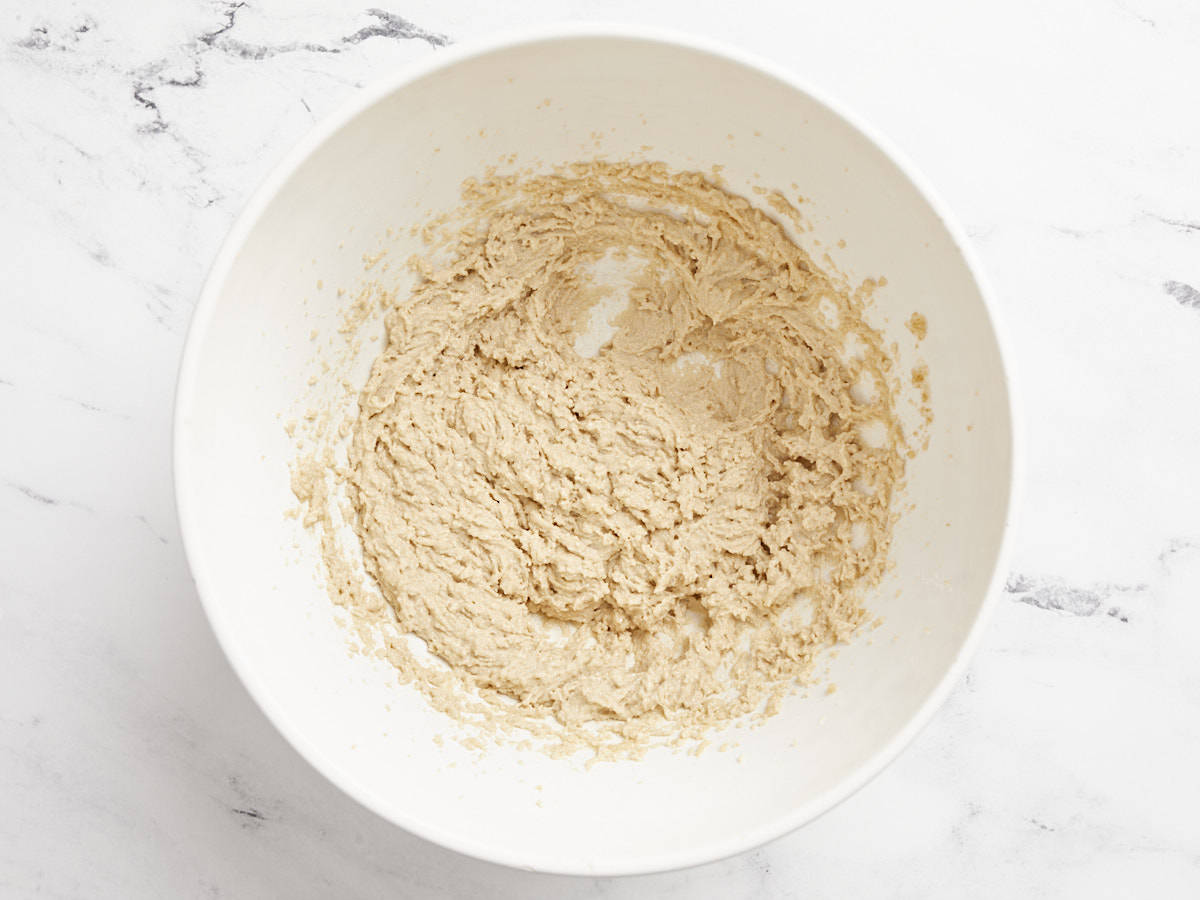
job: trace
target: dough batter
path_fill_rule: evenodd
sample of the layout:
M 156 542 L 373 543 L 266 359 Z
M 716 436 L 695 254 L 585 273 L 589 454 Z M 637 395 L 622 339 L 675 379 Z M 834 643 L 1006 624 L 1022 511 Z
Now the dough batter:
M 698 173 L 675 173 L 660 165 L 592 162 L 544 176 L 494 178 L 465 185 L 464 223 L 439 263 L 419 260 L 420 284 L 386 312 L 387 342 L 360 397 L 344 477 L 365 567 L 403 634 L 418 637 L 433 659 L 427 662 L 402 639 L 389 641 L 388 656 L 446 709 L 461 695 L 502 722 L 547 722 L 560 737 L 596 747 L 637 747 L 647 736 L 693 734 L 744 714 L 773 710 L 782 696 L 810 678 L 819 652 L 849 637 L 864 620 L 861 595 L 884 571 L 892 522 L 891 500 L 904 466 L 888 354 L 863 317 L 865 293 L 820 270 L 771 217 Z M 627 294 L 628 306 L 611 321 L 611 338 L 592 355 L 580 352 L 588 321 Z

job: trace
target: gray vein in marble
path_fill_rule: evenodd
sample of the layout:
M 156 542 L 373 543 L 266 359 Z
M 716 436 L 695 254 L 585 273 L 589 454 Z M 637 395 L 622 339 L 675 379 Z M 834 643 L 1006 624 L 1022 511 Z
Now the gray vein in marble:
M 1100 233 L 1101 229 L 1089 230 L 1083 230 L 1072 228 L 1066 226 L 1050 225 L 1051 230 L 1064 235 L 1075 238 L 1080 238 Z
M 254 823 L 260 823 L 266 821 L 266 817 L 258 810 L 251 808 L 246 809 L 234 807 L 231 811 L 238 815 L 246 817 Z M 243 827 L 250 827 L 250 823 L 245 823 Z
M 238 775 L 229 775 L 226 780 L 229 787 L 237 797 L 237 802 L 229 806 L 230 811 L 240 818 L 240 824 L 243 829 L 256 830 L 260 828 L 272 818 L 263 811 L 264 804 L 256 799 Z
M 760 848 L 751 852 L 746 859 L 747 868 L 759 879 L 753 896 L 763 896 L 768 893 L 772 871 L 770 857 Z
M 1182 305 L 1189 308 L 1200 310 L 1200 290 L 1186 283 L 1170 280 L 1163 283 L 1163 290 L 1175 299 Z
M 84 159 L 90 162 L 94 162 L 99 158 L 96 154 L 86 151 L 82 147 L 66 136 L 62 134 L 48 130 L 43 129 L 43 133 L 63 144 L 69 149 Z
M 48 26 L 42 25 L 31 28 L 29 35 L 25 38 L 16 42 L 16 46 L 30 50 L 45 50 L 50 49 L 62 51 L 69 49 L 71 44 L 78 43 L 81 36 L 90 32 L 96 27 L 96 21 L 89 16 L 83 16 L 73 25 L 69 26 L 67 31 L 53 34 Z
M 238 12 L 248 4 L 244 0 L 235 0 L 235 2 L 226 3 L 223 13 L 224 23 L 216 29 L 201 36 L 199 40 L 210 45 L 216 38 L 230 31 L 235 25 Z
M 339 53 L 374 36 L 395 40 L 421 40 L 436 48 L 448 45 L 451 41 L 447 36 L 427 30 L 391 12 L 373 7 L 366 11 L 376 22 L 340 39 L 338 44 L 332 45 L 302 41 L 268 45 L 250 43 L 233 38 L 230 34 L 236 25 L 238 12 L 248 5 L 244 0 L 226 6 L 223 24 L 215 30 L 201 35 L 198 39 L 199 43 L 242 59 L 259 60 L 286 53 L 301 51 L 317 53 Z M 203 74 L 198 68 L 194 80 L 166 83 L 181 86 L 195 86 L 201 83 Z
M 967 834 L 979 821 L 984 811 L 980 803 L 973 800 L 967 800 L 964 805 L 963 813 L 951 827 L 951 831 L 956 843 L 963 845 L 967 839 Z
M 343 39 L 343 43 L 355 44 L 371 37 L 385 37 L 391 39 L 415 39 L 422 40 L 434 47 L 442 47 L 451 43 L 451 39 L 445 35 L 428 31 L 391 12 L 376 8 L 371 8 L 366 11 L 378 20 L 377 24 L 365 27 Z
M 46 49 L 51 46 L 48 34 L 48 29 L 44 26 L 37 26 L 32 28 L 29 35 L 24 39 L 17 42 L 17 46 L 22 48 L 34 50 Z
M 1200 221 L 1172 217 L 1150 212 L 1143 212 L 1126 221 L 1112 222 L 1093 227 L 1076 227 L 1051 223 L 1047 226 L 1051 231 L 1074 238 L 1089 238 L 1131 228 L 1147 220 L 1152 220 L 1186 234 L 1200 232 Z M 977 229 L 967 228 L 968 235 L 976 239 L 987 237 L 995 230 L 994 226 L 987 229 Z
M 94 262 L 103 267 L 111 270 L 119 276 L 130 280 L 151 298 L 142 304 L 146 310 L 157 323 L 173 331 L 178 331 L 178 325 L 168 317 L 176 312 L 176 303 L 180 298 L 178 292 L 160 283 L 141 277 L 127 267 L 118 265 L 105 245 L 96 240 L 92 242 L 76 237 L 76 242 Z M 206 205 L 211 205 L 216 202 L 217 196 L 210 199 Z M 73 234 L 83 234 L 81 229 L 72 229 Z M 87 406 L 99 412 L 111 411 Z M 64 397 L 64 399 L 76 402 L 74 398 Z
M 134 516 L 135 520 L 140 521 L 146 528 L 158 541 L 162 545 L 168 545 L 169 541 L 152 526 L 149 521 L 144 515 L 139 514 Z
M 1200 221 L 1185 220 L 1172 218 L 1150 213 L 1150 217 L 1164 224 L 1185 232 L 1200 232 Z
M 52 506 L 58 505 L 58 501 L 23 485 L 11 483 L 8 485 L 25 496 L 39 503 Z
M 62 400 L 88 411 L 107 416 L 130 420 L 132 417 L 127 414 L 93 404 L 84 400 L 64 395 L 56 395 Z
M 1171 568 L 1177 557 L 1192 551 L 1200 550 L 1200 541 L 1192 540 L 1185 538 L 1172 538 L 1164 549 L 1157 557 L 1159 565 L 1164 572 L 1169 573 Z
M 152 113 L 153 119 L 149 124 L 141 126 L 139 130 L 145 133 L 161 133 L 168 129 L 159 106 L 149 95 L 155 88 L 154 83 L 135 78 L 132 87 L 132 97 L 136 103 Z
M 1149 585 L 1144 583 L 1129 585 L 1106 583 L 1083 587 L 1072 585 L 1057 577 L 1042 577 L 1012 573 L 1005 584 L 1005 591 L 1017 601 L 1040 609 L 1065 613 L 1080 617 L 1088 617 L 1103 614 L 1123 623 L 1130 621 L 1127 612 L 1120 606 L 1110 605 L 1109 601 L 1119 595 L 1138 595 L 1149 591 Z
M 1131 8 L 1125 4 L 1117 1 L 1115 5 L 1119 10 L 1152 29 L 1157 29 L 1157 22 L 1153 19 Z
M 7 486 L 35 502 L 50 507 L 70 507 L 93 513 L 92 508 L 74 501 L 62 500 L 49 496 L 25 485 L 13 482 L 7 482 Z

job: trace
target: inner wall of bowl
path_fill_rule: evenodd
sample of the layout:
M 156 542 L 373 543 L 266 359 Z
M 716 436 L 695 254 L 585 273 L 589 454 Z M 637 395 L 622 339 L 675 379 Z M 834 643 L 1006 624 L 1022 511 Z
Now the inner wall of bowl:
M 942 223 L 906 178 L 874 145 L 817 102 L 760 72 L 698 50 L 627 38 L 583 37 L 504 48 L 426 75 L 363 111 L 316 150 L 270 202 L 236 258 L 203 333 L 193 394 L 183 399 L 181 460 L 186 472 L 189 551 L 213 621 L 241 674 L 277 724 L 323 772 L 392 820 L 450 846 L 508 863 L 558 871 L 634 871 L 698 861 L 751 846 L 819 812 L 905 727 L 951 665 L 983 601 L 1003 529 L 1010 467 L 1008 403 L 999 355 L 977 287 Z M 872 319 L 898 347 L 900 374 L 925 361 L 930 367 L 934 418 L 930 447 L 909 466 L 908 511 L 895 534 L 893 571 L 870 605 L 886 623 L 840 651 L 830 670 L 838 692 L 794 698 L 760 730 L 731 732 L 739 747 L 693 757 L 657 751 L 641 762 L 603 763 L 590 768 L 504 747 L 478 755 L 433 737 L 453 730 L 384 665 L 347 652 L 346 637 L 319 582 L 316 544 L 283 514 L 294 505 L 287 469 L 296 452 L 282 424 L 315 397 L 334 394 L 322 381 L 310 388 L 315 343 L 334 333 L 343 299 L 333 289 L 356 284 L 384 229 L 395 228 L 394 259 L 420 249 L 406 227 L 456 205 L 460 183 L 510 154 L 522 168 L 598 156 L 662 160 L 677 168 L 723 167 L 729 185 L 742 193 L 759 183 L 806 197 L 802 210 L 816 228 L 800 240 L 856 277 L 887 276 Z M 927 317 L 929 337 L 919 345 L 903 324 L 915 310 Z M 357 361 L 360 377 L 376 344 Z

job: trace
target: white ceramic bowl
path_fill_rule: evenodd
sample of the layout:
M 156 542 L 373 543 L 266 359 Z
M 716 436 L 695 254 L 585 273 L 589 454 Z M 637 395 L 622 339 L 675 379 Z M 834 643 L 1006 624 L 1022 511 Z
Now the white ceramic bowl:
M 829 809 L 881 770 L 928 720 L 966 664 L 995 584 L 1009 519 L 1015 460 L 1010 393 L 990 302 L 965 240 L 920 178 L 877 136 L 793 75 L 708 42 L 621 28 L 557 29 L 447 49 L 357 97 L 301 143 L 252 199 L 221 250 L 195 314 L 180 374 L 175 429 L 175 478 L 183 538 L 204 607 L 231 663 L 269 718 L 316 768 L 361 803 L 406 829 L 461 852 L 519 867 L 564 873 L 619 874 L 683 867 L 743 851 L 793 829 Z M 898 347 L 903 373 L 922 360 L 930 367 L 934 418 L 931 445 L 910 466 L 908 497 L 915 507 L 898 524 L 893 571 L 871 604 L 886 625 L 841 651 L 832 668 L 838 692 L 794 699 L 734 751 L 682 756 L 657 751 L 642 761 L 582 766 L 512 749 L 489 750 L 481 761 L 452 742 L 434 743 L 445 722 L 383 665 L 352 655 L 315 573 L 316 549 L 282 513 L 293 505 L 287 468 L 295 452 L 279 421 L 310 395 L 310 328 L 331 328 L 339 301 L 328 285 L 353 284 L 380 231 L 455 205 L 460 182 L 507 154 L 547 164 L 599 155 L 660 159 L 680 169 L 721 165 L 732 187 L 797 184 L 821 247 L 855 277 L 886 275 L 874 321 Z M 903 324 L 914 310 L 927 316 L 929 337 L 919 346 Z

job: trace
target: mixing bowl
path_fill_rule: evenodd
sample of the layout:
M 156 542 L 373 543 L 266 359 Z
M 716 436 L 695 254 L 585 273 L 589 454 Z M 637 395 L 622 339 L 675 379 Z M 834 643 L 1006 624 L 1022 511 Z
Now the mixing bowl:
M 425 838 L 477 857 L 535 870 L 596 874 L 648 872 L 696 864 L 754 847 L 820 815 L 880 771 L 931 716 L 965 665 L 996 584 L 1015 480 L 1010 390 L 989 297 L 962 234 L 921 179 L 877 136 L 815 90 L 774 66 L 704 41 L 620 28 L 563 28 L 453 47 L 362 93 L 291 152 L 252 199 L 221 249 L 196 311 L 182 362 L 175 425 L 175 478 L 182 533 L 202 603 L 232 665 L 271 721 L 321 773 L 379 815 Z M 461 182 L 495 164 L 544 166 L 595 156 L 662 160 L 678 170 L 721 166 L 729 187 L 757 200 L 756 183 L 804 195 L 802 244 L 856 278 L 886 276 L 869 318 L 896 347 L 899 376 L 927 364 L 933 417 L 929 445 L 910 462 L 905 512 L 895 531 L 892 569 L 869 603 L 884 623 L 839 651 L 829 673 L 838 690 L 793 697 L 762 727 L 713 735 L 738 746 L 695 756 L 657 749 L 642 760 L 583 765 L 504 745 L 478 752 L 439 738 L 448 722 L 384 663 L 348 651 L 346 631 L 320 583 L 316 543 L 284 512 L 296 505 L 288 483 L 295 447 L 283 425 L 324 396 L 329 379 L 315 378 L 312 333 L 333 334 L 345 301 L 333 287 L 353 284 L 387 228 L 401 257 L 420 248 L 407 227 L 456 204 Z M 379 344 L 365 341 L 352 373 L 361 378 Z M 915 311 L 927 319 L 929 335 L 920 342 L 905 325 Z

